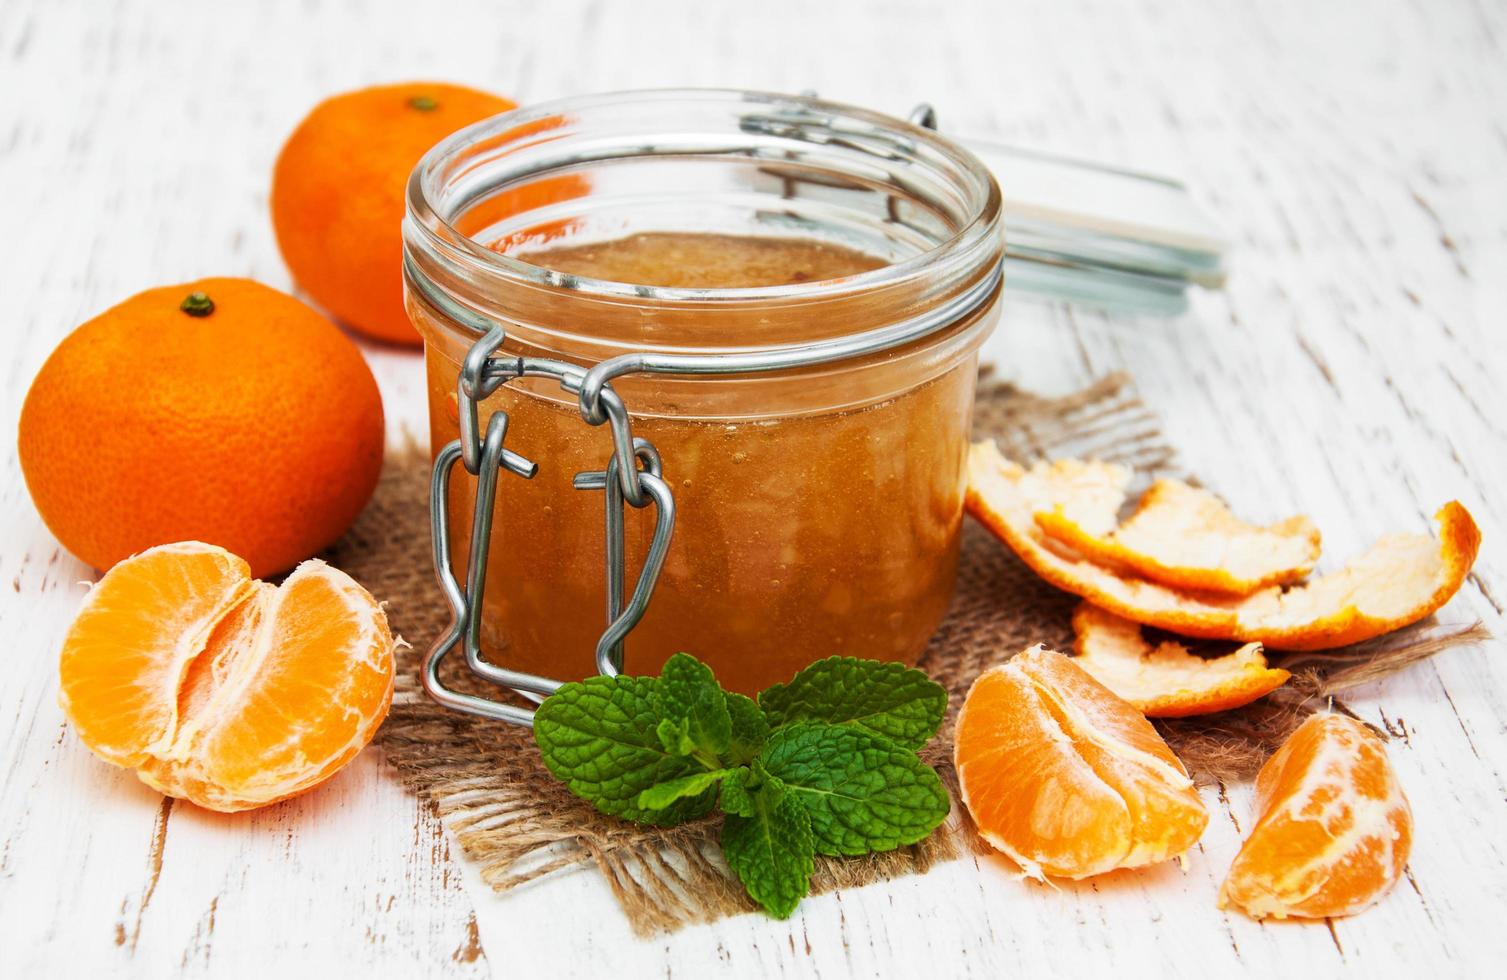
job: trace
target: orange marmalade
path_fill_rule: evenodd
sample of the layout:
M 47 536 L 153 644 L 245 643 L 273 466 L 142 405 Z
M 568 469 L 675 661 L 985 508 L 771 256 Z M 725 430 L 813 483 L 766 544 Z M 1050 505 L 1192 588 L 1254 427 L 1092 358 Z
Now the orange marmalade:
M 777 165 L 726 153 L 725 142 L 751 130 L 741 96 L 695 93 L 684 106 L 664 105 L 666 127 L 717 130 L 728 110 L 740 119 L 701 160 L 680 146 L 648 168 L 653 139 L 632 134 L 623 117 L 652 127 L 655 104 L 625 116 L 611 101 L 639 95 L 610 96 L 573 113 L 505 122 L 431 154 L 410 185 L 409 312 L 425 340 L 431 439 L 435 450 L 458 437 L 457 380 L 475 333 L 453 309 L 476 310 L 507 328 L 506 355 L 545 357 L 586 367 L 631 351 L 708 352 L 782 350 L 868 331 L 914 316 L 970 290 L 986 297 L 935 333 L 890 349 L 831 363 L 732 376 L 624 375 L 611 382 L 631 417 L 632 433 L 656 446 L 677 509 L 673 535 L 648 611 L 625 641 L 625 673 L 654 673 L 673 652 L 688 651 L 709 664 L 726 687 L 752 695 L 821 657 L 838 654 L 914 663 L 948 608 L 956 576 L 967 445 L 978 349 L 997 316 L 997 291 L 978 293 L 999 261 L 997 187 L 941 139 L 907 127 L 903 135 L 930 153 L 888 186 L 872 184 L 874 166 L 910 166 L 888 143 L 871 152 L 852 133 L 860 121 L 881 133 L 900 123 L 863 113 L 844 120 L 845 142 L 829 152 L 864 155 L 851 179 L 827 160 L 818 179 L 802 174 L 798 148 L 784 151 Z M 532 479 L 499 476 L 480 619 L 482 655 L 499 666 L 562 680 L 594 674 L 596 645 L 606 623 L 604 494 L 572 486 L 577 473 L 602 470 L 614 450 L 610 427 L 586 424 L 579 400 L 548 378 L 511 380 L 477 405 L 482 426 L 497 410 L 508 414 L 506 447 L 539 464 Z M 541 181 L 569 174 L 570 139 L 623 130 L 622 169 L 608 170 L 600 137 L 579 172 L 581 197 L 502 221 L 471 182 L 493 157 L 517 171 L 538 155 Z M 477 481 L 457 469 L 447 508 L 456 573 L 464 573 Z M 625 509 L 628 588 L 637 580 L 653 528 L 654 508 Z M 447 179 L 471 197 L 446 205 Z M 510 179 L 500 193 L 527 194 L 526 180 Z M 447 299 L 412 288 L 415 274 Z M 916 203 L 903 195 L 926 191 L 939 199 Z M 811 221 L 797 221 L 813 194 Z M 610 110 L 615 129 L 592 116 Z

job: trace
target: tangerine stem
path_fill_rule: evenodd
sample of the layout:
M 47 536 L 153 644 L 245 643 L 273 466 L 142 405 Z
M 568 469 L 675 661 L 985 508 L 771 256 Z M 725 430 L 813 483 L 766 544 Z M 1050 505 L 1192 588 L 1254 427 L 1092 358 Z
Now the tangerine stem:
M 180 311 L 194 317 L 208 317 L 214 310 L 216 306 L 206 293 L 197 291 L 187 295 L 180 305 Z

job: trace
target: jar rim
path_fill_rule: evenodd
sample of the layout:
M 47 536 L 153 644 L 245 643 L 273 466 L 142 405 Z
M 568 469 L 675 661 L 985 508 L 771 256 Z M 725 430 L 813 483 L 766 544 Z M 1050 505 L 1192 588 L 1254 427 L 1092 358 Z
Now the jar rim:
M 989 258 L 991 239 L 997 238 L 1001 206 L 1000 190 L 987 166 L 969 150 L 935 131 L 873 110 L 812 97 L 726 88 L 673 88 L 633 90 L 562 98 L 511 110 L 461 129 L 432 147 L 413 169 L 406 188 L 405 242 L 478 274 L 545 288 L 566 288 L 582 299 L 680 304 L 801 303 L 833 299 L 936 274 L 939 266 L 957 264 L 963 271 L 981 266 Z M 894 137 L 893 149 L 922 148 L 948 165 L 952 184 L 966 196 L 968 215 L 950 236 L 901 260 L 840 278 L 780 285 L 704 288 L 643 285 L 562 273 L 492 248 L 459 230 L 440 204 L 443 177 L 469 147 L 507 134 L 537 132 L 540 125 L 585 111 L 632 105 L 642 106 L 681 101 L 745 103 L 793 115 L 852 121 Z

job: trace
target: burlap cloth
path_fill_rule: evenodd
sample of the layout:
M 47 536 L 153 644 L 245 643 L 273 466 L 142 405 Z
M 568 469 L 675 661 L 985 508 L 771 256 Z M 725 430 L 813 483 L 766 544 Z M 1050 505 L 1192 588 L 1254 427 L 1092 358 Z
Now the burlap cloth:
M 427 506 L 429 459 L 416 449 L 391 454 L 373 502 L 329 558 L 385 602 L 393 629 L 411 644 L 400 649 L 393 709 L 378 737 L 386 755 L 408 785 L 435 805 L 487 882 L 500 892 L 563 870 L 593 865 L 605 876 L 635 930 L 644 934 L 754 909 L 720 858 L 716 818 L 668 829 L 640 826 L 603 816 L 570 793 L 543 768 L 529 730 L 451 712 L 428 700 L 418 684 L 421 653 L 449 624 L 449 610 L 432 573 Z M 1071 646 L 1070 614 L 1077 599 L 1046 585 L 975 523 L 966 520 L 957 597 L 919 665 L 951 691 L 950 717 L 922 757 L 938 767 L 957 801 L 956 782 L 950 761 L 952 723 L 967 688 L 980 671 L 1037 642 L 1063 650 Z M 1458 643 L 1481 639 L 1480 625 L 1447 627 L 1428 624 L 1364 647 L 1283 664 L 1296 672 L 1293 680 L 1276 694 L 1242 710 L 1159 725 L 1198 781 L 1246 779 L 1304 716 L 1327 704 L 1345 710 L 1333 695 Z M 975 414 L 975 436 L 996 438 L 1007 456 L 1021 461 L 1071 455 L 1126 463 L 1143 479 L 1177 473 L 1174 453 L 1125 376 L 1116 374 L 1066 398 L 1041 398 L 1006 385 L 982 384 Z M 813 890 L 821 892 L 924 871 L 976 842 L 960 805 L 928 841 L 894 852 L 857 859 L 818 859 Z M 446 681 L 459 689 L 497 694 L 469 676 L 460 657 L 451 657 Z

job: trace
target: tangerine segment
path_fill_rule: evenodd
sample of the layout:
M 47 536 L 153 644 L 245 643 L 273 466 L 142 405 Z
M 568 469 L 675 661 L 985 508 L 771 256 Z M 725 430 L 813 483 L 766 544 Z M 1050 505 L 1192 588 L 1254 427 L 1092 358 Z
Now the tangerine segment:
M 1015 861 L 1028 876 L 1041 880 L 1047 875 L 1078 879 L 1114 870 L 1160 862 L 1182 854 L 1198 840 L 1209 817 L 1182 764 L 1141 713 L 1106 689 L 1064 655 L 1036 646 L 981 674 L 969 691 L 958 720 L 954 754 L 963 799 L 983 839 Z
M 1410 624 L 1432 614 L 1459 590 L 1478 553 L 1481 535 L 1469 512 L 1455 500 L 1439 509 L 1440 540 L 1412 534 L 1390 534 L 1338 572 L 1285 591 L 1275 585 L 1247 597 L 1222 597 L 1179 590 L 1140 578 L 1125 570 L 1098 565 L 1048 537 L 1033 519 L 1036 512 L 1049 511 L 1067 494 L 1076 475 L 1061 463 L 1038 463 L 1029 471 L 1003 457 L 991 441 L 970 448 L 967 509 L 1046 581 L 1129 620 L 1193 637 L 1263 643 L 1269 649 L 1298 650 L 1329 649 L 1369 639 Z
M 1228 655 L 1211 658 L 1200 657 L 1178 642 L 1164 641 L 1154 647 L 1144 639 L 1141 626 L 1084 601 L 1074 613 L 1076 663 L 1105 686 L 1150 717 L 1183 717 L 1227 710 L 1250 703 L 1284 684 L 1291 677 L 1289 671 L 1268 667 L 1260 643 L 1247 643 Z
M 187 542 L 156 547 L 114 566 L 89 592 L 69 631 L 60 658 L 60 704 L 83 742 L 108 762 L 133 769 L 151 756 L 169 750 L 179 726 L 178 694 L 191 667 L 220 623 L 251 596 L 254 586 L 247 563 L 223 549 Z
M 1069 545 L 1078 553 L 1102 564 L 1123 564 L 1148 579 L 1175 587 L 1245 596 L 1271 585 L 1289 584 L 1305 577 L 1319 560 L 1321 535 L 1308 517 L 1296 516 L 1268 526 L 1251 525 L 1237 518 L 1217 496 L 1177 480 L 1159 480 L 1143 495 L 1134 514 L 1116 528 L 1114 510 L 1108 511 L 1109 528 L 1105 530 L 1102 509 L 1093 524 L 1076 519 L 1068 506 L 1056 503 L 1051 510 L 1035 513 L 1035 520 L 1046 534 Z
M 234 811 L 267 804 L 309 789 L 333 775 L 369 741 L 388 711 L 394 682 L 393 640 L 381 607 L 350 577 L 318 560 L 305 561 L 278 587 L 252 579 L 244 562 L 216 546 L 187 542 L 153 549 L 115 565 L 91 593 L 65 642 L 60 664 L 63 708 L 85 744 L 106 760 L 135 770 L 142 780 L 162 792 L 215 810 Z
M 1254 918 L 1315 918 L 1349 915 L 1367 908 L 1385 895 L 1402 875 L 1409 856 L 1413 830 L 1411 810 L 1387 758 L 1381 739 L 1359 722 L 1338 714 L 1319 714 L 1306 720 L 1260 770 L 1255 788 L 1258 821 L 1237 856 L 1219 894 L 1220 908 L 1236 907 Z

